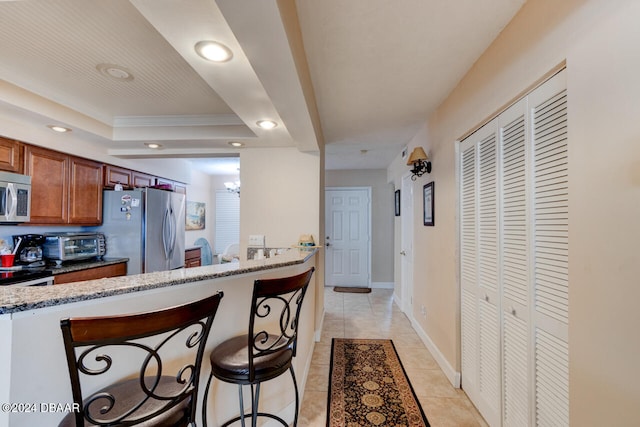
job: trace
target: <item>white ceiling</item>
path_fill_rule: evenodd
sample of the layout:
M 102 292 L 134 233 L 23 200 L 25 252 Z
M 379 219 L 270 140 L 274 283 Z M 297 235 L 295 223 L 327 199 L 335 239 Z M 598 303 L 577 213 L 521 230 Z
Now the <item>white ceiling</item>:
M 298 72 L 305 67 L 295 61 L 291 27 L 285 28 L 279 6 L 293 5 L 294 0 L 113 0 L 107 1 L 55 0 L 0 2 L 0 115 L 28 118 L 34 126 L 54 124 L 66 125 L 117 157 L 173 157 L 206 159 L 239 152 L 228 145 L 229 141 L 243 141 L 246 147 L 296 147 L 304 151 L 316 151 L 324 135 L 327 169 L 385 168 L 416 132 L 421 123 L 447 95 L 526 0 L 295 0 L 322 132 L 314 128 L 314 112 Z M 198 57 L 193 47 L 199 40 L 217 40 L 229 46 L 235 55 L 229 62 L 217 64 Z M 115 64 L 132 72 L 133 80 L 117 81 L 99 73 L 99 64 Z M 272 131 L 261 130 L 255 123 L 262 119 L 274 119 L 279 125 Z M 151 150 L 143 144 L 150 141 L 162 143 L 162 150 Z

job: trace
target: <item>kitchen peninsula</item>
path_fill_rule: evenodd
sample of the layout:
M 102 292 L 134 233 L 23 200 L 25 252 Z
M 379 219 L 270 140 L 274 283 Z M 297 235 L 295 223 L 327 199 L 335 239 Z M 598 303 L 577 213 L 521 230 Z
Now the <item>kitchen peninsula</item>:
M 222 289 L 224 296 L 214 323 L 207 347 L 210 349 L 225 339 L 247 331 L 253 281 L 258 278 L 271 278 L 288 276 L 300 273 L 316 265 L 316 250 L 291 250 L 272 258 L 80 282 L 59 286 L 12 288 L 0 289 L 0 403 L 14 403 L 48 404 L 72 404 L 71 392 L 59 323 L 64 317 L 131 313 L 168 307 L 204 298 Z M 299 328 L 298 353 L 294 363 L 301 391 L 304 387 L 314 346 L 314 337 L 320 327 L 316 313 L 322 313 L 322 287 L 316 285 L 317 274 L 313 276 L 304 301 Z M 208 402 L 210 425 L 214 425 L 238 413 L 237 387 L 216 382 L 211 391 Z M 294 397 L 291 384 L 283 379 L 265 388 L 261 401 L 265 409 L 278 413 L 286 419 L 293 419 Z M 0 426 L 56 425 L 66 413 L 46 411 L 29 412 L 0 412 Z M 136 371 L 137 367 L 119 368 L 114 374 L 124 377 Z M 208 373 L 208 360 L 204 361 L 202 373 L 203 379 Z M 102 384 L 92 383 L 87 386 L 93 390 L 100 388 Z

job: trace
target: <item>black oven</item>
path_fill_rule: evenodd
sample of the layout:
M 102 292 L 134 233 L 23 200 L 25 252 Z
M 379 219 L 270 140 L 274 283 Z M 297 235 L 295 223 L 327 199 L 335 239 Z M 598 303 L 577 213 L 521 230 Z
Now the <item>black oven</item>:
M 38 269 L 40 270 L 22 269 L 23 270 L 8 271 L 4 270 L 0 271 L 0 287 L 11 286 L 44 286 L 53 285 L 54 279 L 50 270 Z

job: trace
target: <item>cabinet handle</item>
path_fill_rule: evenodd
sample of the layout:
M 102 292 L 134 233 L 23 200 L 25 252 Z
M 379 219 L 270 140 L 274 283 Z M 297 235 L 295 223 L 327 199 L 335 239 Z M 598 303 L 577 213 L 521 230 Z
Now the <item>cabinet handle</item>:
M 509 312 L 510 310 L 510 313 L 514 316 L 516 316 L 517 313 L 515 308 L 514 307 L 510 307 Z
M 485 293 L 484 298 L 486 302 L 489 302 L 490 299 L 487 293 L 486 295 Z

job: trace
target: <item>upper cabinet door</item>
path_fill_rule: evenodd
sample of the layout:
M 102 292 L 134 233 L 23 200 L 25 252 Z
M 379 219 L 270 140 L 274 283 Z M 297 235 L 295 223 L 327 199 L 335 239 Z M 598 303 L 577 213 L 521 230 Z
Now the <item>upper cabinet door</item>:
M 117 184 L 119 184 L 126 188 L 133 188 L 132 177 L 132 172 L 131 170 L 107 164 L 104 167 L 104 187 L 113 187 Z
M 70 176 L 69 199 L 69 214 L 68 223 L 73 224 L 96 225 L 101 224 L 102 220 L 102 198 L 103 164 L 82 158 L 70 157 Z
M 62 224 L 67 223 L 68 215 L 68 186 L 69 156 L 65 154 L 38 147 L 27 145 L 25 149 L 25 174 L 30 175 L 32 180 L 32 188 L 31 223 L 38 224 Z
M 0 137 L 0 170 L 18 173 L 22 173 L 23 167 L 21 160 L 21 155 L 22 145 L 20 142 Z
M 132 171 L 132 181 L 134 189 L 135 188 L 153 187 L 155 184 L 156 177 L 146 174 L 134 171 Z
M 32 194 L 31 217 L 31 224 L 60 224 L 99 225 L 102 221 L 102 164 L 89 160 L 75 157 L 62 153 L 43 148 L 25 145 L 25 173 L 32 177 Z

